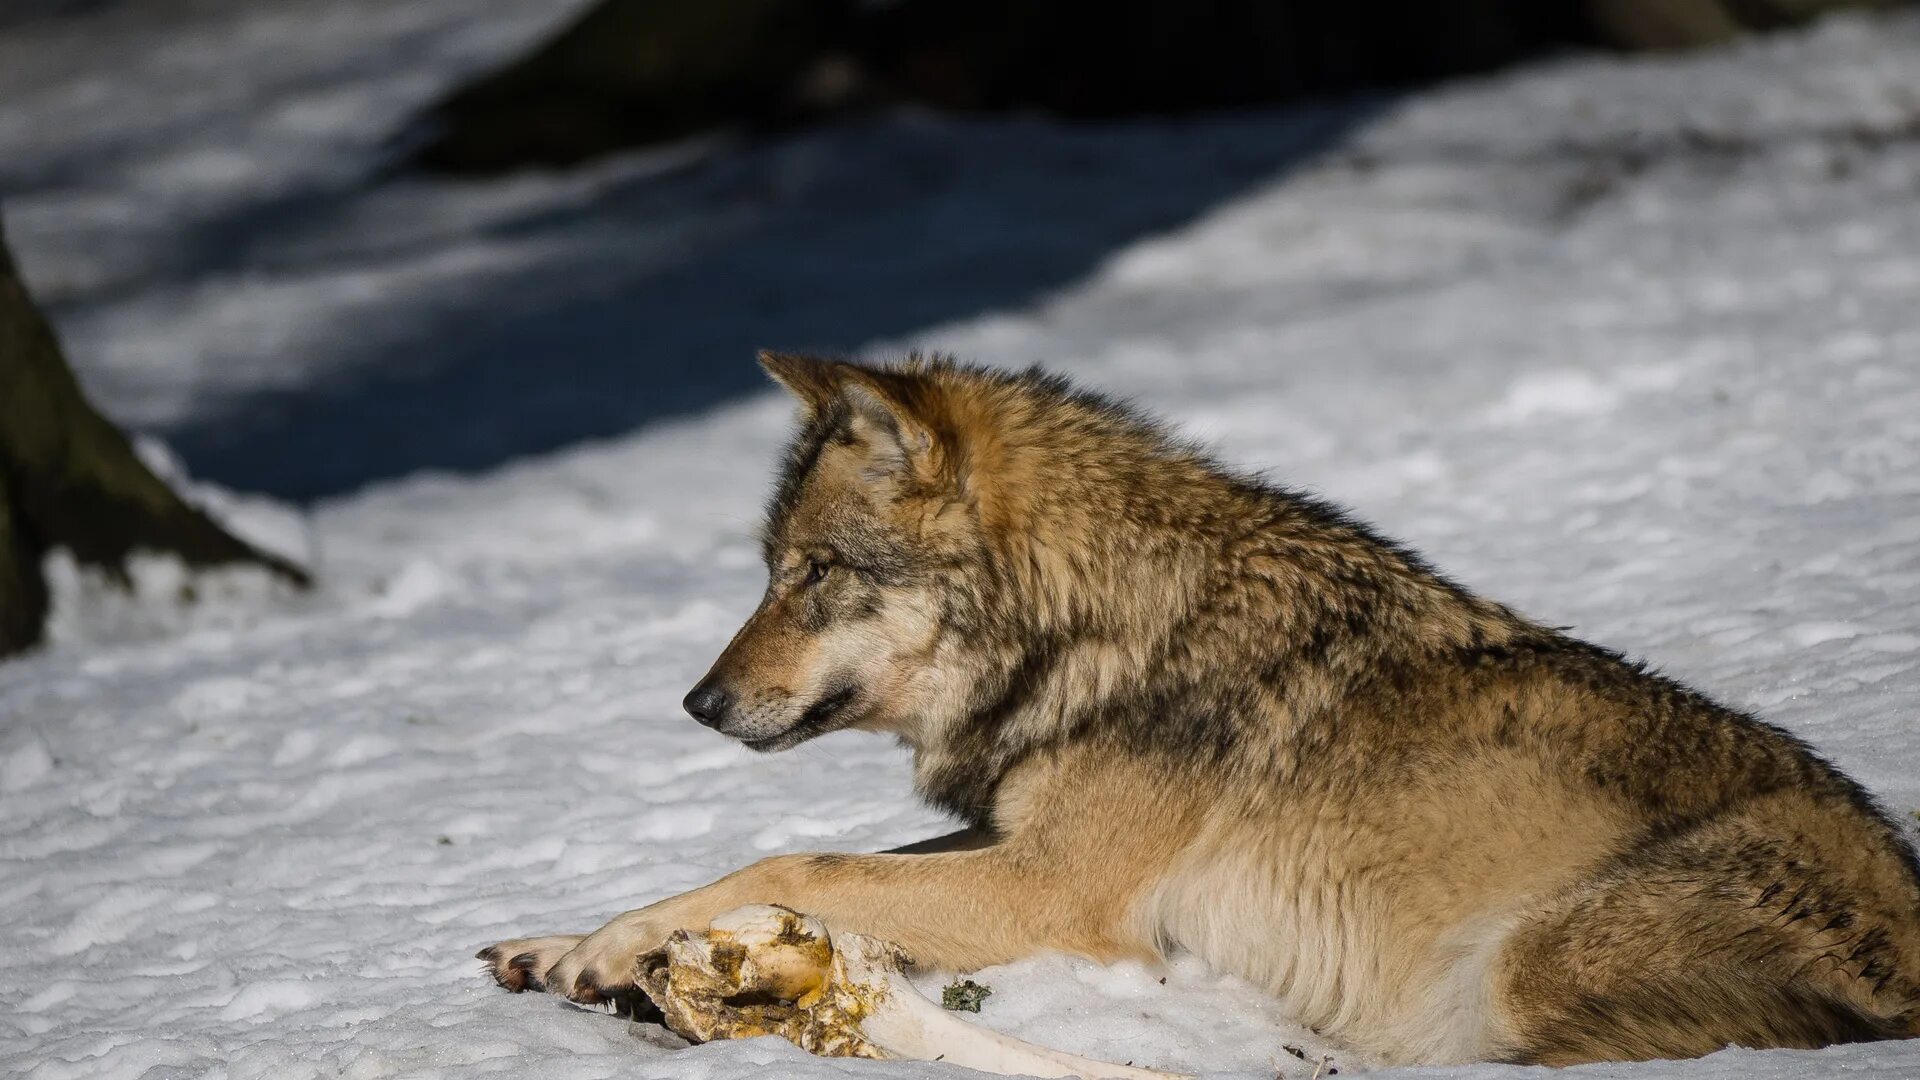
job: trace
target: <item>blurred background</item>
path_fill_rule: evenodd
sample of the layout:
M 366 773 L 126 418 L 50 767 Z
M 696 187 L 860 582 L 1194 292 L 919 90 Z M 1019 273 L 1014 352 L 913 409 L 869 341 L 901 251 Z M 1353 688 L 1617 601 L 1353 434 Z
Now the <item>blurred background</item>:
M 1398 93 L 1434 81 L 1576 50 L 1686 50 L 1800 24 L 1834 10 L 1891 7 L 1895 0 L 1237 0 L 1123 0 L 1097 5 L 1031 0 L 607 0 L 569 3 L 180 0 L 11 0 L 0 17 L 0 192 L 35 295 L 74 336 L 82 375 L 118 418 L 163 437 L 198 476 L 305 501 L 424 468 L 475 469 L 703 407 L 759 384 L 741 357 L 764 344 L 844 350 L 978 312 L 1017 305 L 1075 280 L 1118 246 L 1174 227 L 1330 148 Z M 137 307 L 158 323 L 137 342 L 112 340 L 103 320 L 132 318 Z

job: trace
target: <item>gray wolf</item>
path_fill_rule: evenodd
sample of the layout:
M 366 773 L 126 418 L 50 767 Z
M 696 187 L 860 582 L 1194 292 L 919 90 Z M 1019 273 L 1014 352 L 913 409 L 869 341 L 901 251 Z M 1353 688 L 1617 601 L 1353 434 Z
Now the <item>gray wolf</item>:
M 923 966 L 964 971 L 1054 949 L 1105 961 L 1185 949 L 1274 993 L 1299 1021 L 1384 1062 L 1576 1062 L 1697 1056 L 1726 1046 L 1801 1047 L 1920 1034 L 1920 868 L 1900 831 L 1857 785 L 1789 735 L 1610 651 L 1533 622 L 1460 586 L 1331 506 L 1225 469 L 1132 410 L 1041 373 L 1008 374 L 917 357 L 887 368 L 767 354 L 763 366 L 800 399 L 801 423 L 779 475 L 764 531 L 765 597 L 685 703 L 698 720 L 763 752 L 843 729 L 892 734 L 911 747 L 917 791 L 969 825 L 955 837 L 885 854 L 786 854 L 618 917 L 594 933 L 506 941 L 481 953 L 499 984 L 597 1003 L 631 998 L 636 960 L 674 932 L 747 902 L 780 904 L 900 945 Z

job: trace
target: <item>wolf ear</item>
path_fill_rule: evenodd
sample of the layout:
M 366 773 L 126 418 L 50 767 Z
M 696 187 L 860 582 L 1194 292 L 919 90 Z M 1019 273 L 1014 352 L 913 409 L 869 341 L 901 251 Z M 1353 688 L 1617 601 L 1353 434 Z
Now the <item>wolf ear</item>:
M 867 469 L 869 476 L 910 474 L 924 481 L 936 478 L 943 462 L 941 442 L 916 402 L 914 377 L 847 365 L 842 369 L 845 376 L 839 395 L 849 408 L 849 434 L 868 448 L 870 459 Z
M 768 375 L 795 395 L 811 417 L 820 415 L 839 394 L 845 377 L 840 370 L 844 365 L 835 361 L 762 350 L 758 354 L 758 361 Z
M 924 411 L 921 377 L 912 373 L 877 370 L 842 361 L 820 359 L 763 351 L 758 358 L 765 371 L 799 399 L 811 420 L 839 404 L 847 410 L 847 435 L 866 449 L 869 459 L 864 471 L 873 479 L 908 473 L 923 481 L 933 481 L 953 459 Z

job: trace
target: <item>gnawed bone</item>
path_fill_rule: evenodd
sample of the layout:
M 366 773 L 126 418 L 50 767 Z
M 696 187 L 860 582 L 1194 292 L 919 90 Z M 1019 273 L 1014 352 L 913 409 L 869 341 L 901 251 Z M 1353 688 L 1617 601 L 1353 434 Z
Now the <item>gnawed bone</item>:
M 820 920 L 777 906 L 749 905 L 718 916 L 704 934 L 677 931 L 663 948 L 639 959 L 639 981 L 673 1031 L 696 1042 L 777 1034 L 818 1055 L 944 1061 L 979 1070 L 1012 1075 L 1127 1080 L 1168 1080 L 1177 1074 L 1097 1061 L 1034 1045 L 967 1023 L 922 996 L 902 974 L 908 958 L 893 944 L 850 932 L 831 937 Z

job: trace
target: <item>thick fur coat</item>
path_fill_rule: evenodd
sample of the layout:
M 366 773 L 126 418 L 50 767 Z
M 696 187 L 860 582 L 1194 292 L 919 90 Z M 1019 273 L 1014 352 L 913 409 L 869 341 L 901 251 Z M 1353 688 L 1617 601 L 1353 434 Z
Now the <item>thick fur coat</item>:
M 791 855 L 765 860 L 702 889 L 621 915 L 595 934 L 509 941 L 482 952 L 501 984 L 601 1002 L 631 997 L 635 960 L 669 934 L 745 902 L 780 903 L 899 943 L 924 966 L 965 970 L 1053 948 L 1104 959 L 1188 950 L 1273 992 L 1303 1023 L 1387 1062 L 1563 1062 L 1693 1056 L 1726 1046 L 1793 1047 L 1920 1034 L 1920 869 L 1902 835 L 1859 787 L 1791 736 L 1613 653 L 1538 624 L 1466 590 L 1331 506 L 1227 470 L 1129 409 L 1040 373 L 1008 374 L 916 359 L 888 368 L 770 355 L 762 363 L 801 400 L 802 423 L 781 471 L 764 535 L 769 584 L 764 600 L 686 703 L 698 719 L 759 749 L 777 750 L 844 727 L 894 734 L 912 748 L 918 791 L 971 826 L 961 840 L 872 855 Z

